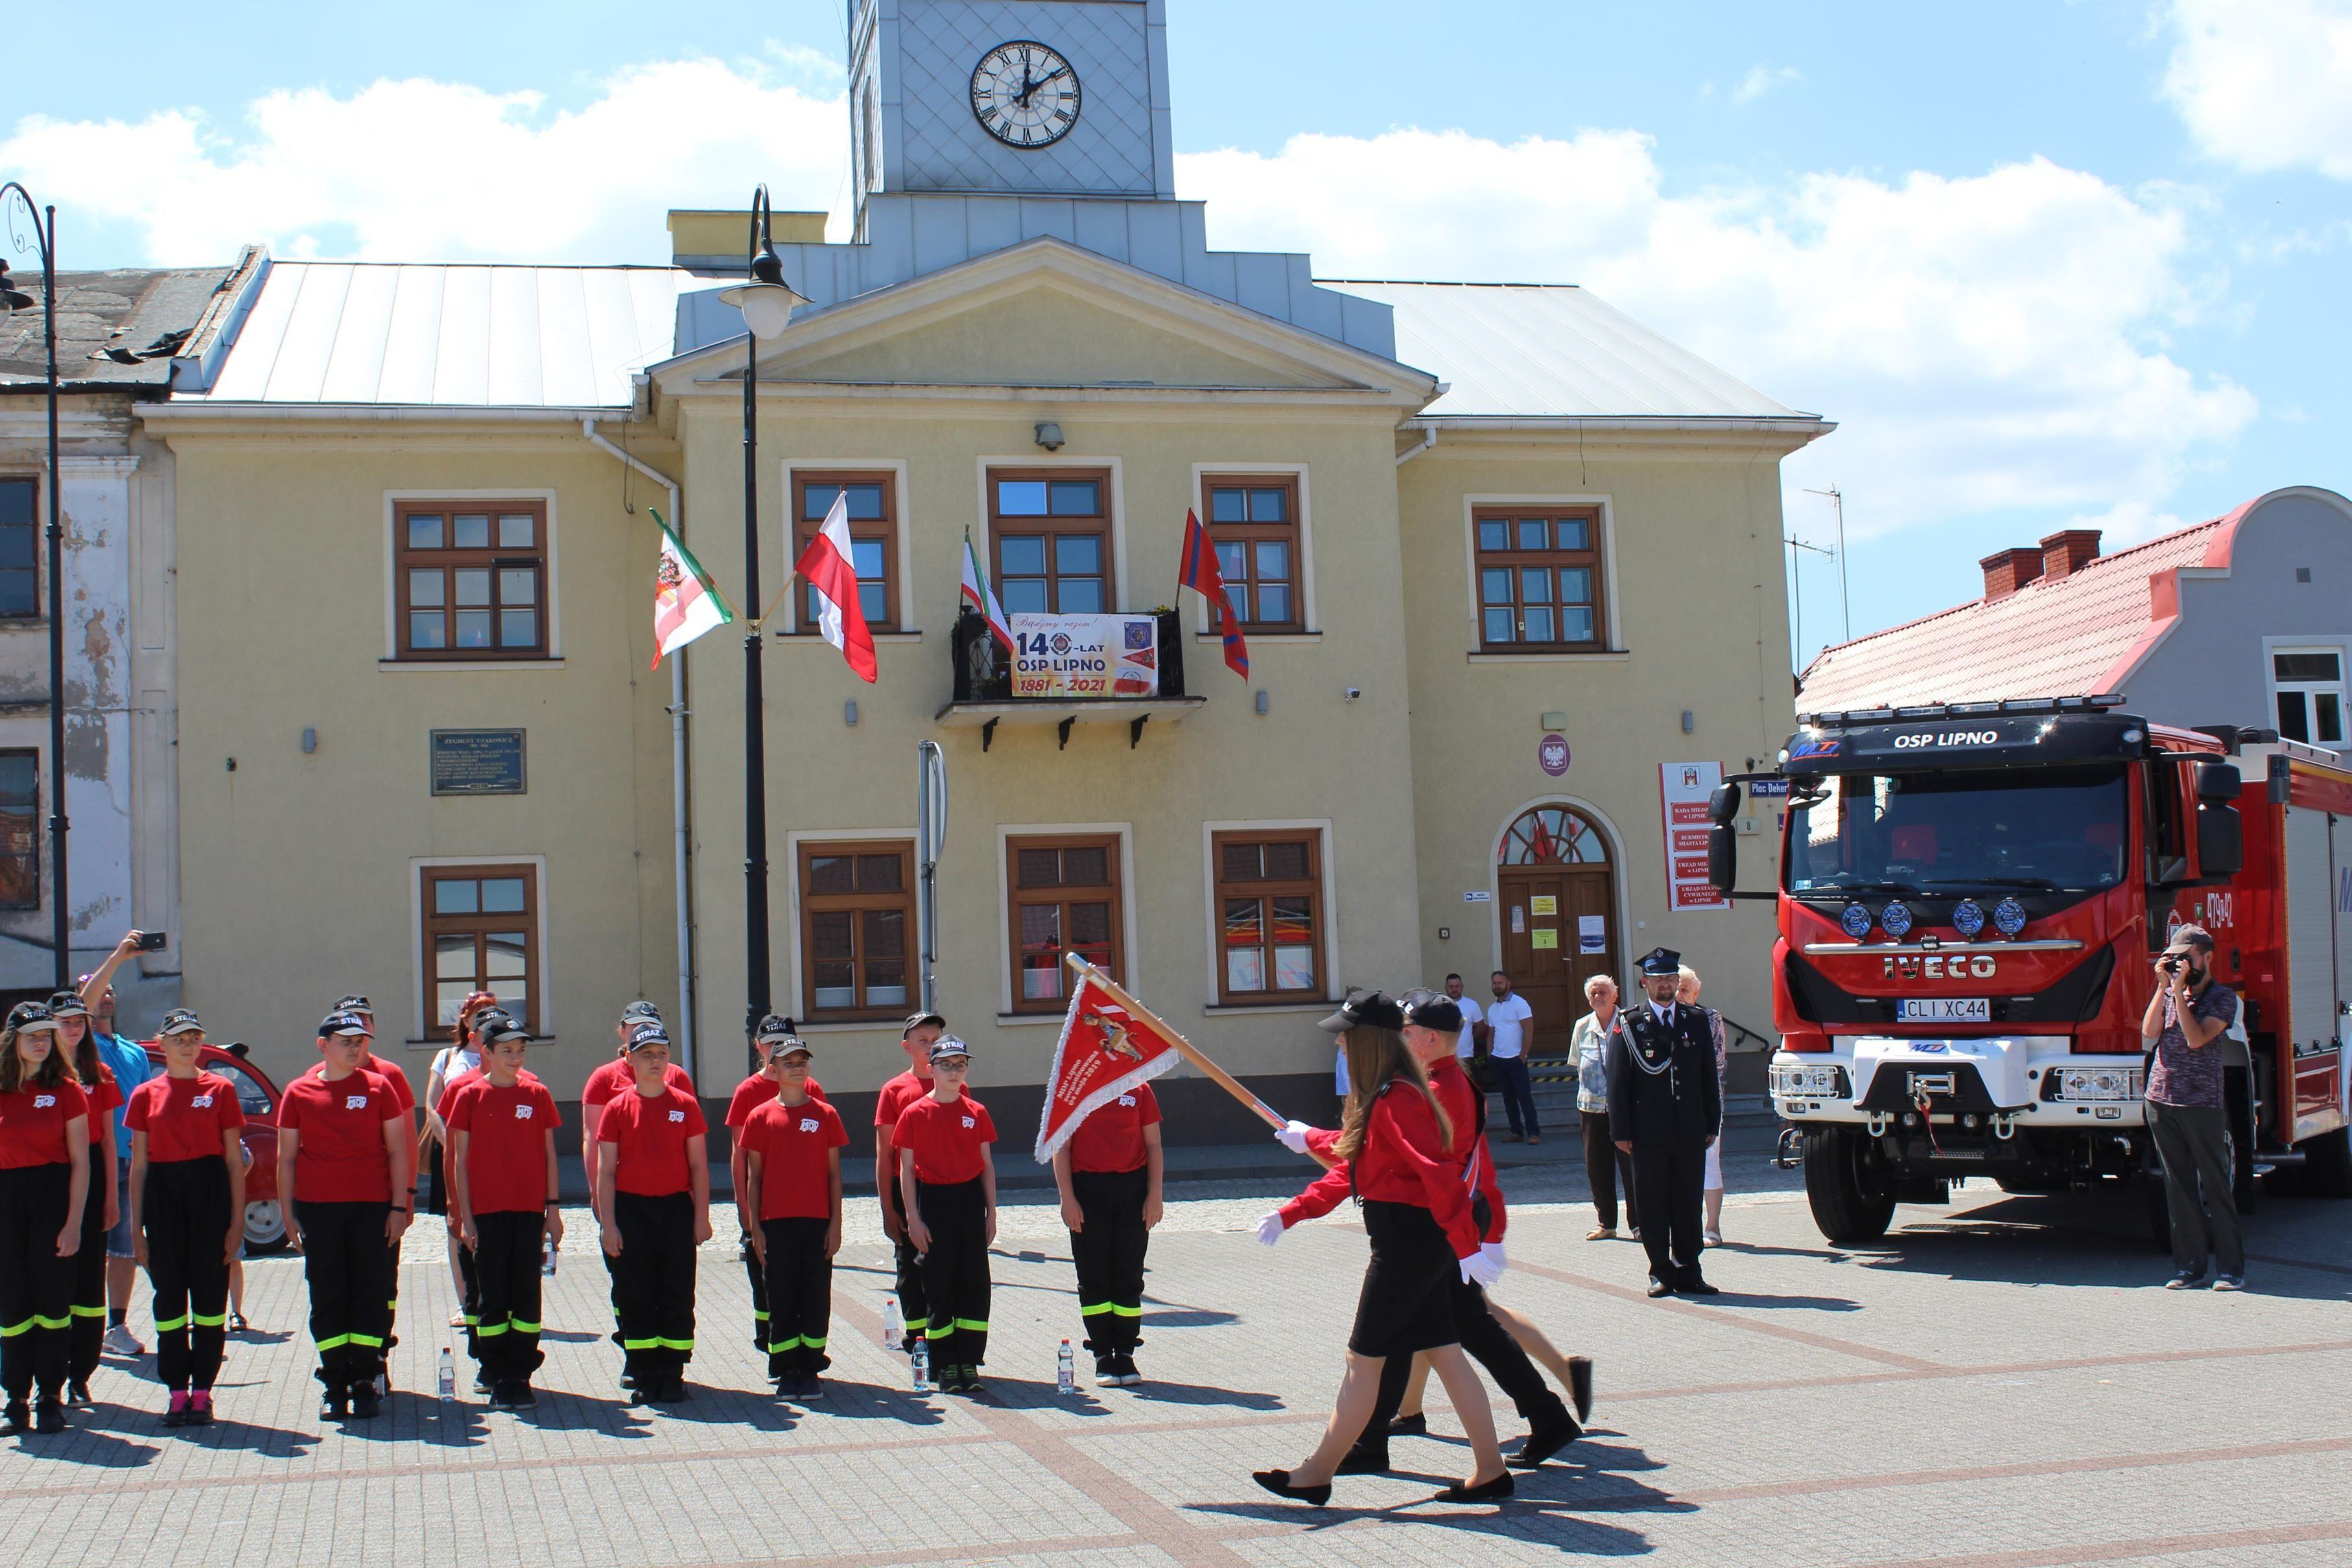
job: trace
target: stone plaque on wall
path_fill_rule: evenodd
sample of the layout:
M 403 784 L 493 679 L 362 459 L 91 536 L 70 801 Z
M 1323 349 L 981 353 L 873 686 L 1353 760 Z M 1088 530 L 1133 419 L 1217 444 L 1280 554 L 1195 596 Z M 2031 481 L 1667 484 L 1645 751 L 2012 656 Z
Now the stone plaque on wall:
M 487 729 L 437 729 L 430 732 L 431 794 L 440 796 L 520 795 L 526 793 L 525 732 L 522 728 L 490 728 Z

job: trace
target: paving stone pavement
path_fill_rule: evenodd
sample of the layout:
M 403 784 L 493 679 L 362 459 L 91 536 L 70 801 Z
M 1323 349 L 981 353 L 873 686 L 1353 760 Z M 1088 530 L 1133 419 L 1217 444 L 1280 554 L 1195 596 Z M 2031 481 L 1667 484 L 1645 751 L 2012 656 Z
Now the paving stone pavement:
M 603 1271 L 579 1210 L 545 1309 L 550 1357 L 538 1408 L 518 1416 L 429 1397 L 453 1297 L 441 1233 L 420 1228 L 405 1246 L 395 1396 L 383 1418 L 334 1428 L 318 1421 L 299 1259 L 249 1262 L 251 1335 L 232 1342 L 217 1426 L 194 1434 L 161 1429 L 152 1361 L 109 1361 L 69 1435 L 0 1444 L 0 1511 L 17 1563 L 374 1568 L 968 1564 L 1030 1568 L 1259 1568 L 1550 1562 L 1565 1551 L 1710 1565 L 1853 1563 L 2018 1568 L 2074 1563 L 2339 1565 L 2352 1561 L 2352 1206 L 2273 1200 L 2251 1221 L 2252 1287 L 2244 1296 L 2167 1292 L 2135 1206 L 2110 1196 L 2011 1199 L 1976 1183 L 1948 1208 L 1906 1207 L 1886 1246 L 1845 1251 L 1825 1246 L 1757 1139 L 1732 1167 L 1735 1196 L 1708 1272 L 1727 1292 L 1710 1301 L 1647 1301 L 1638 1246 L 1581 1240 L 1591 1216 L 1566 1166 L 1513 1171 L 1512 1270 L 1497 1293 L 1599 1364 L 1593 1429 L 1501 1508 L 1444 1509 L 1424 1500 L 1467 1465 L 1450 1412 L 1436 1405 L 1432 1439 L 1396 1442 L 1397 1476 L 1342 1479 L 1324 1511 L 1265 1498 L 1247 1472 L 1302 1458 L 1329 1409 L 1365 1247 L 1343 1211 L 1263 1250 L 1245 1231 L 1281 1183 L 1183 1186 L 1153 1244 L 1140 1388 L 1055 1394 L 1054 1350 L 1077 1331 L 1066 1233 L 1043 1201 L 1009 1204 L 997 1247 L 990 1396 L 981 1401 L 910 1393 L 905 1360 L 877 1343 L 888 1262 L 871 1201 L 854 1201 L 837 1276 L 832 1396 L 814 1410 L 779 1404 L 763 1386 L 731 1236 L 701 1250 L 695 1399 L 669 1413 L 630 1409 L 618 1390 Z

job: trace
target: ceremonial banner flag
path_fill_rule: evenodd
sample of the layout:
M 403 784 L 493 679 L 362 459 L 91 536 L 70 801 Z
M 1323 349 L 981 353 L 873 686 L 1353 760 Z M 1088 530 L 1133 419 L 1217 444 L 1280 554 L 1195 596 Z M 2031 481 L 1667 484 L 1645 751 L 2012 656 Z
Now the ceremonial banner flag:
M 1247 651 L 1215 553 L 1195 512 L 1188 508 L 1184 545 L 1180 563 L 1180 587 L 1190 587 L 1207 600 L 1212 609 L 1212 629 L 1221 636 L 1225 664 L 1236 674 L 1246 679 L 1249 667 Z
M 656 670 L 663 656 L 677 652 L 700 635 L 734 619 L 709 576 L 674 534 L 657 511 L 647 508 L 662 530 L 656 577 L 655 612 L 656 653 L 652 664 Z
M 966 546 L 961 585 L 961 600 L 983 616 L 989 630 L 1003 651 L 1008 654 L 1013 652 L 1013 641 L 1005 617 L 978 561 L 968 528 L 963 538 Z
M 1047 1164 L 1090 1113 L 1174 1066 L 1181 1058 L 1173 1040 L 1159 1031 L 1157 1019 L 1137 1016 L 1112 997 L 1101 977 L 1092 971 L 1078 977 L 1047 1077 L 1047 1093 L 1034 1153 L 1040 1164 Z
M 814 589 L 818 597 L 817 627 L 825 641 L 841 651 L 853 672 L 870 684 L 877 681 L 877 668 L 874 643 L 860 605 L 847 515 L 847 488 L 839 489 L 820 529 L 796 564 L 796 572 Z

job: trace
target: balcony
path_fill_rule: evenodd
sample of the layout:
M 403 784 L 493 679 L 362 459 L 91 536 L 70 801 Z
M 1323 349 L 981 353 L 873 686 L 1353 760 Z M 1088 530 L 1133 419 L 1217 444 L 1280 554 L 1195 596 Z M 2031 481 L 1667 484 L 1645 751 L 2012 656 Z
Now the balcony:
M 1112 722 L 1128 724 L 1131 749 L 1139 745 L 1147 722 L 1153 717 L 1178 723 L 1204 705 L 1204 697 L 1186 695 L 1180 621 L 1174 611 L 1162 610 L 1149 617 L 1157 623 L 1151 656 L 1156 687 L 1148 694 L 1097 695 L 1016 695 L 1013 664 L 989 632 L 983 617 L 967 606 L 962 611 L 950 638 L 953 698 L 934 716 L 943 727 L 979 727 L 984 752 L 991 747 L 999 723 L 1056 726 L 1059 747 L 1066 749 L 1072 728 L 1078 723 Z M 1025 617 L 1013 617 L 1017 634 Z

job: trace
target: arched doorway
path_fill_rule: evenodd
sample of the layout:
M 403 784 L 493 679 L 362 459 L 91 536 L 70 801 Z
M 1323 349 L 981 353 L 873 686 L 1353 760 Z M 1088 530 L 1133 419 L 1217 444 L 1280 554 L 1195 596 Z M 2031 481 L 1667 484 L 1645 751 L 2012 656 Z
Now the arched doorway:
M 1574 1020 L 1585 1009 L 1580 988 L 1591 975 L 1620 973 L 1617 902 L 1608 841 L 1594 823 L 1570 806 L 1548 803 L 1525 811 L 1503 834 L 1496 855 L 1502 967 L 1533 1010 L 1534 1049 L 1549 1054 L 1565 1051 Z

